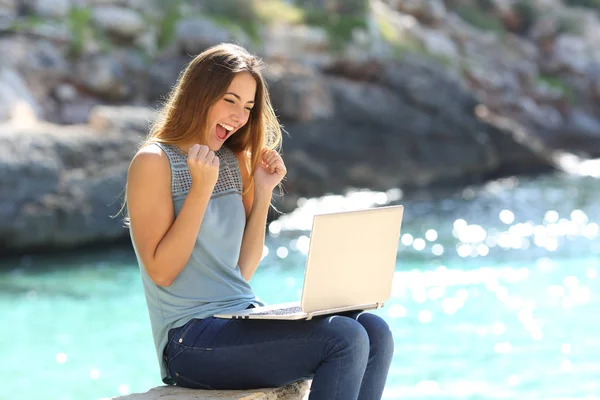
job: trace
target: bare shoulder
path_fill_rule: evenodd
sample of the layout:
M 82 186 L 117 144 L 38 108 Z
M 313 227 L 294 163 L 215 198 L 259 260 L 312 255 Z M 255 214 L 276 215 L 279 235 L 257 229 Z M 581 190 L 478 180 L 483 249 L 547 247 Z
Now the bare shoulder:
M 170 168 L 167 155 L 157 146 L 153 145 L 145 145 L 136 153 L 130 165 L 128 174 L 130 178 L 153 176 L 156 178 L 160 178 L 162 176 L 170 176 Z

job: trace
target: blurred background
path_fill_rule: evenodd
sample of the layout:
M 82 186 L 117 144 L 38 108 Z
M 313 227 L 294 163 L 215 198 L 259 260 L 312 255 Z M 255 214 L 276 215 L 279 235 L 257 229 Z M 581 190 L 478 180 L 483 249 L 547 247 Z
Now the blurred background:
M 403 203 L 405 213 L 391 300 L 378 312 L 392 326 L 396 347 L 384 399 L 600 399 L 599 238 L 600 201 L 600 0 L 0 0 L 0 357 L 0 399 L 99 399 L 145 391 L 161 384 L 140 277 L 127 232 L 116 214 L 121 206 L 127 167 L 163 99 L 190 58 L 210 46 L 224 41 L 240 43 L 267 61 L 266 77 L 277 114 L 286 130 L 283 152 L 289 170 L 284 193 L 276 195 L 279 214 L 272 212 L 262 264 L 250 284 L 266 303 L 299 300 L 313 214 L 323 212 Z

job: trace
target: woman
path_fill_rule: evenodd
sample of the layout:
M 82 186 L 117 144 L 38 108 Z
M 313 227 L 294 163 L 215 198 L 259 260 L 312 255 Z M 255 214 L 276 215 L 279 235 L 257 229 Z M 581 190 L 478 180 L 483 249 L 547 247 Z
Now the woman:
M 313 378 L 310 399 L 381 399 L 393 351 L 393 340 L 388 325 L 380 318 L 370 313 L 353 313 L 304 321 L 229 320 L 213 318 L 214 314 L 263 305 L 256 297 L 248 283 L 260 262 L 264 245 L 266 220 L 273 190 L 286 175 L 286 167 L 277 150 L 281 142 L 281 130 L 271 105 L 266 87 L 260 72 L 263 66 L 260 60 L 237 45 L 223 44 L 208 49 L 191 61 L 181 75 L 148 139 L 133 159 L 128 172 L 126 197 L 132 242 L 138 259 L 163 381 L 191 388 L 214 389 L 245 389 L 280 386 L 304 378 Z

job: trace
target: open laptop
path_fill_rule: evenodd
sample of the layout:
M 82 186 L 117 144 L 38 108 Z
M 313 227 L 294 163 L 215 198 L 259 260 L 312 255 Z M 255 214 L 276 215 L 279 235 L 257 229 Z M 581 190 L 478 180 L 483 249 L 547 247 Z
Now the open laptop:
M 265 319 L 288 320 L 310 319 L 315 316 L 333 314 L 355 310 L 368 310 L 380 308 L 391 294 L 393 276 L 395 268 L 403 211 L 403 206 L 390 206 L 356 211 L 348 211 L 314 216 L 305 273 L 301 302 L 279 304 L 214 315 L 219 318 L 242 319 Z

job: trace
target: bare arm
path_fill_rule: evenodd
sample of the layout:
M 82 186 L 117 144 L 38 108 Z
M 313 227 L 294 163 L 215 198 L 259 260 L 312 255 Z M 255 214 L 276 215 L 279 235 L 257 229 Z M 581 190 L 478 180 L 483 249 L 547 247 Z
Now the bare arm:
M 245 280 L 249 281 L 257 268 L 261 260 L 263 252 L 265 237 L 266 221 L 271 199 L 271 192 L 261 192 L 257 193 L 253 189 L 253 198 L 252 207 L 246 223 L 241 248 L 238 264 Z
M 170 166 L 166 155 L 159 149 L 154 146 L 148 146 L 140 151 L 134 158 L 128 171 L 127 188 L 127 200 L 133 239 L 137 250 L 149 276 L 158 286 L 170 286 L 189 260 L 212 192 L 213 185 L 197 183 L 194 179 L 180 212 L 175 220 L 170 188 L 171 184 Z

